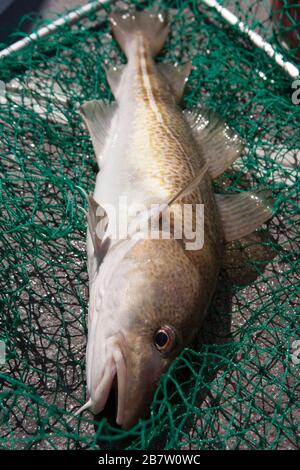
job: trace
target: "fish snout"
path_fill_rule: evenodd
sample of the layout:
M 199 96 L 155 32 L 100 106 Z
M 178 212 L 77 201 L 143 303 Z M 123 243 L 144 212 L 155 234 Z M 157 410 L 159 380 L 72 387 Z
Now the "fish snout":
M 122 414 L 118 414 L 117 423 L 124 429 L 129 429 L 135 425 L 141 419 L 146 419 L 150 412 L 150 408 L 155 390 L 162 372 L 161 363 L 156 354 L 153 355 L 151 350 L 147 351 L 146 345 L 138 344 L 134 340 L 132 345 L 129 344 L 126 351 L 126 380 L 124 390 L 125 390 L 124 397 L 119 398 L 122 404 Z M 122 391 L 119 388 L 118 393 Z
M 110 394 L 114 394 L 114 400 L 116 403 L 116 422 L 121 425 L 124 414 L 124 408 L 126 400 L 126 378 L 127 374 L 126 367 L 124 349 L 125 351 L 125 340 L 123 335 L 119 334 L 110 337 L 106 340 L 105 349 L 105 364 L 102 371 L 100 380 L 97 385 L 93 387 L 90 394 L 92 403 L 91 407 L 94 414 L 97 415 L 103 411 L 107 404 Z
M 139 419 L 145 418 L 149 412 L 154 392 L 162 372 L 161 363 L 158 359 L 156 353 L 154 356 L 149 350 L 148 354 L 146 348 L 132 337 L 126 338 L 121 334 L 117 334 L 108 338 L 105 342 L 105 362 L 99 378 L 95 381 L 90 394 L 92 412 L 96 415 L 101 414 L 124 429 L 128 429 L 135 425 Z

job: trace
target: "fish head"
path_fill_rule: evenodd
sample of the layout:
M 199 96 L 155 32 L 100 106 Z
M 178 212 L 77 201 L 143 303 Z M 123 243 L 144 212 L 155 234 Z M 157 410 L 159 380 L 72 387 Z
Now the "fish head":
M 126 429 L 130 428 L 141 418 L 146 417 L 156 388 L 161 375 L 166 372 L 174 359 L 184 347 L 190 345 L 200 327 L 201 311 L 199 315 L 199 273 L 186 254 L 179 242 L 175 240 L 148 240 L 135 241 L 130 247 L 130 241 L 122 242 L 119 248 L 112 249 L 104 260 L 99 272 L 99 278 L 95 280 L 90 299 L 90 318 L 87 358 L 88 387 L 92 410 L 96 415 L 104 409 L 110 393 L 114 393 L 117 406 L 116 423 Z

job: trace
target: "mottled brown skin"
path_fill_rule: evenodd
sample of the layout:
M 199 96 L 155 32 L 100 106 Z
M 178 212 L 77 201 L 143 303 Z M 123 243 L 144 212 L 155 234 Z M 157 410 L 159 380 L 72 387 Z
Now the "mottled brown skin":
M 204 245 L 202 249 L 197 251 L 184 250 L 184 240 L 147 240 L 139 242 L 128 254 L 127 258 L 134 261 L 137 271 L 142 272 L 147 282 L 139 303 L 136 298 L 136 291 L 128 289 L 127 295 L 128 311 L 133 312 L 133 320 L 127 340 L 126 365 L 130 373 L 130 381 L 127 386 L 128 394 L 127 401 L 130 405 L 123 426 L 129 429 L 139 417 L 145 416 L 161 373 L 165 372 L 183 347 L 191 345 L 205 316 L 216 286 L 223 249 L 223 239 L 219 217 L 212 189 L 210 176 L 207 172 L 198 189 L 175 203 L 203 203 L 205 208 Z M 157 202 L 157 188 L 162 189 L 165 195 L 170 199 L 182 188 L 186 186 L 205 164 L 203 153 L 206 149 L 200 149 L 193 136 L 191 129 L 184 119 L 173 92 L 163 76 L 159 73 L 151 55 L 146 41 L 141 37 L 135 59 L 135 71 L 133 87 L 135 91 L 136 111 L 133 117 L 135 133 L 132 137 L 133 147 L 127 151 L 135 159 L 142 154 L 142 164 L 139 169 L 141 182 L 153 189 L 153 196 L 148 203 Z M 163 325 L 173 325 L 179 337 L 176 346 L 171 353 L 164 356 L 156 350 L 152 340 L 154 333 Z M 152 93 L 150 102 L 149 91 L 145 85 L 141 63 L 141 48 L 143 52 Z M 153 110 L 153 98 L 157 108 Z
M 147 279 L 147 290 L 141 293 L 141 302 L 137 302 L 137 293 L 129 289 L 123 301 L 134 311 L 134 320 L 127 338 L 126 365 L 130 373 L 128 388 L 130 407 L 125 421 L 126 427 L 130 427 L 135 421 L 137 417 L 141 417 L 146 415 L 161 374 L 167 371 L 170 364 L 183 348 L 191 343 L 199 327 L 200 318 L 197 313 L 200 299 L 204 297 L 199 294 L 204 287 L 202 278 L 197 268 L 193 264 L 179 242 L 172 240 L 144 240 L 136 245 L 134 249 L 128 254 L 128 259 L 133 261 L 137 272 Z M 153 340 L 155 332 L 165 325 L 170 325 L 175 329 L 177 337 L 176 344 L 170 353 L 163 354 L 156 349 Z
M 163 123 L 158 122 L 156 116 L 151 107 L 143 81 L 140 60 L 136 60 L 137 68 L 135 88 L 139 105 L 136 117 L 137 121 L 137 140 L 138 142 L 140 129 L 150 129 L 150 154 L 145 163 L 145 171 L 152 182 L 153 187 L 159 186 L 165 188 L 170 198 L 191 181 L 194 176 L 198 173 L 205 163 L 204 156 L 205 149 L 201 149 L 196 142 L 190 127 L 183 117 L 182 112 L 165 78 L 159 72 L 152 58 L 146 41 L 141 38 L 144 44 L 144 53 L 147 70 L 151 85 L 151 89 L 158 109 L 163 119 Z M 223 249 L 223 237 L 220 220 L 212 188 L 210 176 L 207 172 L 198 189 L 188 196 L 175 203 L 203 203 L 205 208 L 204 247 L 200 250 L 196 251 L 187 250 L 186 254 L 197 268 L 203 282 L 202 303 L 206 303 L 214 289 L 220 266 Z M 165 258 L 169 259 L 168 249 L 166 246 Z
M 150 403 L 157 383 L 161 374 L 167 370 L 172 361 L 179 353 L 182 348 L 191 345 L 202 323 L 214 292 L 219 271 L 223 245 L 223 241 L 218 213 L 212 190 L 210 177 L 207 173 L 197 191 L 175 203 L 204 203 L 205 209 L 204 247 L 197 251 L 188 251 L 184 249 L 184 240 L 147 240 L 138 244 L 130 253 L 130 258 L 139 261 L 139 269 L 144 271 L 147 282 L 147 289 L 143 296 L 143 304 L 135 318 L 128 344 L 134 345 L 130 354 L 126 354 L 128 367 L 130 371 L 131 382 L 128 386 L 131 404 L 126 427 L 130 427 L 135 421 L 135 416 L 144 416 Z M 170 198 L 191 181 L 204 164 L 203 150 L 199 148 L 188 125 L 184 120 L 180 109 L 169 86 L 157 70 L 148 50 L 146 56 L 147 70 L 156 105 L 163 119 L 163 123 L 157 122 L 157 117 L 151 106 L 142 79 L 142 71 L 138 60 L 135 89 L 138 105 L 135 127 L 137 134 L 132 141 L 139 142 L 141 130 L 147 129 L 149 133 L 151 152 L 145 152 L 142 138 L 140 150 L 143 155 L 143 163 L 150 187 L 163 187 Z M 171 354 L 162 357 L 160 352 L 156 351 L 151 337 L 164 324 L 173 326 L 178 334 L 178 342 Z M 143 388 L 145 394 L 141 394 L 141 381 L 147 384 Z M 157 355 L 158 367 L 153 364 Z
M 113 337 L 120 342 L 118 347 L 125 362 L 126 382 L 118 396 L 122 396 L 122 416 L 119 421 L 123 428 L 129 428 L 147 414 L 158 380 L 183 348 L 192 344 L 205 316 L 216 286 L 223 249 L 223 237 L 209 173 L 205 173 L 197 189 L 186 193 L 184 198 L 175 201 L 171 208 L 176 216 L 177 204 L 204 204 L 204 246 L 198 251 L 185 249 L 185 242 L 191 240 L 157 240 L 149 239 L 137 241 L 134 246 L 133 240 L 118 240 L 111 244 L 99 270 L 99 279 L 93 280 L 94 289 L 100 300 L 97 305 L 97 295 L 93 305 L 98 312 L 90 312 L 95 324 L 92 337 L 88 364 L 89 375 L 92 391 L 96 390 L 100 362 L 104 361 L 106 340 Z M 205 165 L 204 155 L 205 149 L 200 149 L 188 124 L 184 119 L 177 101 L 179 93 L 175 93 L 153 61 L 149 44 L 142 34 L 136 33 L 123 75 L 122 87 L 114 90 L 118 103 L 118 126 L 112 138 L 116 137 L 116 146 L 112 147 L 113 161 L 108 154 L 103 157 L 105 162 L 96 184 L 95 199 L 101 202 L 115 204 L 121 195 L 127 197 L 128 206 L 132 207 L 137 202 L 145 206 L 170 201 L 199 174 Z M 175 343 L 171 350 L 162 352 L 155 344 L 154 336 L 164 326 L 174 333 Z M 113 276 L 110 270 L 110 260 L 118 260 Z M 101 398 L 95 393 L 92 403 L 96 410 Z M 118 256 L 125 246 L 131 246 L 119 260 Z M 96 338 L 102 338 L 102 342 L 96 343 Z

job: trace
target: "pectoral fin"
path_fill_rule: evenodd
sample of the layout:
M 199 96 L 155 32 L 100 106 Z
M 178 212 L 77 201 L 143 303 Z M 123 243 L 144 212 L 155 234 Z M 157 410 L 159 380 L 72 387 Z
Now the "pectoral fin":
M 101 205 L 97 203 L 92 194 L 88 195 L 88 213 L 87 218 L 89 231 L 90 233 L 94 248 L 95 255 L 100 265 L 104 257 L 107 252 L 109 246 L 110 240 L 109 238 L 104 239 L 106 230 L 108 225 L 108 218 L 107 214 L 105 210 Z
M 135 232 L 135 228 L 137 225 L 137 220 L 141 226 L 143 223 L 146 228 L 152 217 L 160 218 L 164 212 L 168 210 L 175 201 L 193 193 L 197 188 L 208 170 L 208 166 L 206 162 L 198 172 L 188 183 L 169 199 L 164 201 L 160 201 L 149 210 L 144 211 L 139 214 L 134 220 L 132 224 L 133 229 L 129 228 L 129 236 L 132 237 Z
M 219 176 L 240 156 L 243 146 L 241 138 L 212 111 L 204 109 L 197 110 L 184 110 L 183 115 L 190 125 L 193 131 L 194 136 L 202 149 L 204 157 L 208 163 L 210 175 L 213 179 Z
M 201 169 L 199 171 L 188 183 L 188 184 L 181 189 L 167 202 L 168 206 L 172 204 L 177 200 L 189 195 L 192 194 L 199 185 L 205 174 L 208 170 L 208 165 L 206 162 Z
M 82 115 L 87 127 L 91 137 L 94 149 L 99 167 L 101 162 L 101 156 L 102 150 L 104 146 L 107 135 L 111 126 L 112 119 L 115 113 L 117 106 L 116 102 L 110 104 L 97 100 L 93 100 L 85 103 L 81 106 L 80 111 Z
M 182 65 L 177 65 L 166 63 L 160 63 L 156 65 L 158 69 L 165 78 L 169 84 L 175 96 L 178 100 L 182 97 L 187 80 L 191 70 L 192 66 L 190 61 Z
M 216 195 L 216 199 L 223 227 L 224 235 L 226 241 L 231 241 L 239 239 L 251 233 L 270 218 L 272 215 L 272 203 L 273 201 L 271 192 L 267 190 L 260 190 L 256 191 L 243 192 L 238 194 L 222 195 Z

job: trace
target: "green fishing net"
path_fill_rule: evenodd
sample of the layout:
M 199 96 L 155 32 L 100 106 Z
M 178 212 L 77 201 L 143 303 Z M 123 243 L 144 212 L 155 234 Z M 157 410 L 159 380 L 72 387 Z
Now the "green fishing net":
M 1 255 L 0 277 L 1 299 L 0 335 L 2 356 L 0 367 L 0 449 L 91 449 L 95 448 L 160 449 L 292 449 L 298 448 L 300 339 L 298 318 L 299 303 L 299 185 L 297 159 L 300 149 L 300 110 L 292 78 L 235 26 L 230 26 L 216 11 L 201 1 L 130 2 L 142 8 L 166 8 L 170 11 L 171 31 L 168 41 L 159 57 L 159 61 L 180 62 L 191 58 L 193 66 L 182 105 L 189 108 L 200 104 L 217 112 L 244 139 L 245 147 L 242 158 L 213 184 L 218 192 L 265 187 L 271 189 L 275 200 L 273 220 L 249 237 L 229 246 L 216 295 L 195 347 L 184 350 L 161 380 L 151 407 L 151 416 L 128 431 L 119 430 L 105 418 L 95 421 L 89 411 L 69 421 L 72 412 L 86 401 L 85 356 L 87 329 L 88 282 L 85 246 L 86 224 L 86 193 L 93 190 L 97 168 L 91 143 L 78 111 L 78 106 L 88 99 L 113 99 L 105 75 L 105 67 L 126 61 L 116 42 L 111 37 L 107 14 L 113 8 L 108 2 L 73 25 L 65 25 L 57 31 L 0 60 L 0 187 Z M 274 2 L 273 12 L 269 1 L 222 2 L 246 24 L 267 39 L 285 59 L 296 64 L 299 53 L 299 5 L 295 2 Z M 20 39 L 25 34 L 16 32 L 11 40 Z M 126 6 L 129 2 L 119 2 L 117 6 Z

